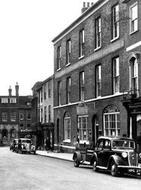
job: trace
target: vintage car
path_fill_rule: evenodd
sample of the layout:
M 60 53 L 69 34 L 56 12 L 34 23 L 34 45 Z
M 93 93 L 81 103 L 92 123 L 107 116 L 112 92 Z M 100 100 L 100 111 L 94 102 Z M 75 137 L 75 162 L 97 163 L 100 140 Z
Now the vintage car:
M 76 150 L 73 155 L 74 165 L 75 167 L 79 167 L 80 164 L 84 164 L 87 163 L 91 165 L 93 165 L 93 169 L 94 171 L 103 170 L 110 171 L 111 175 L 114 176 L 123 175 L 124 173 L 128 173 L 130 172 L 136 174 L 141 175 L 141 163 L 139 163 L 139 160 L 141 160 L 141 154 L 136 153 L 136 148 L 134 140 L 127 138 L 107 137 L 99 137 L 95 146 L 94 149 Z
M 18 139 L 14 139 L 11 144 L 10 146 L 10 150 L 14 151 L 12 152 L 23 153 L 31 153 L 36 154 L 36 148 L 34 144 L 33 146 L 31 139 L 27 138 L 20 138 Z
M 19 138 L 18 151 L 18 153 L 31 153 L 36 154 L 36 148 L 34 144 L 33 146 L 31 139 L 27 138 Z M 19 145 L 20 143 L 20 147 Z
M 17 150 L 18 144 L 19 139 L 13 139 L 11 143 L 10 144 L 10 150 L 14 152 L 18 151 Z

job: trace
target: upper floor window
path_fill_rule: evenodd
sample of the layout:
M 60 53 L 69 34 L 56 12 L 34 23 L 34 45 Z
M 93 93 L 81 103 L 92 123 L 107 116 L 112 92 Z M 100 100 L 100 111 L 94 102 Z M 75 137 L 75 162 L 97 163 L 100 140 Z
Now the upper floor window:
M 7 112 L 2 112 L 2 122 L 7 122 L 8 118 L 8 116 Z
M 97 72 L 95 74 L 96 78 L 95 83 L 96 81 L 96 97 L 102 96 L 101 95 L 101 65 L 97 65 L 96 68 L 95 72 Z
M 48 122 L 51 122 L 51 105 L 49 105 L 48 108 Z
M 48 98 L 51 98 L 51 81 L 49 81 L 48 84 Z
M 101 46 L 101 17 L 97 17 L 99 18 L 95 19 L 95 49 L 102 47 Z
M 112 66 L 113 74 L 112 72 L 113 80 L 113 92 L 114 94 L 120 91 L 120 84 L 119 86 L 120 82 L 119 65 L 119 57 L 117 57 L 113 59 L 112 62 Z
M 71 56 L 71 40 L 69 40 L 71 39 L 67 40 L 66 47 L 66 65 L 70 64 L 71 60 L 70 62 Z
M 31 120 L 31 113 L 29 111 L 27 114 L 27 119 L 30 120 Z
M 130 80 L 130 88 L 132 92 L 133 93 L 137 94 L 138 90 L 138 65 L 137 58 L 133 57 L 130 59 L 130 65 L 129 69 L 130 73 L 129 72 Z
M 19 115 L 19 119 L 22 120 L 24 120 L 24 113 L 20 113 Z
M 130 33 L 132 33 L 138 30 L 138 6 L 137 1 L 136 3 L 131 6 L 130 6 L 129 10 L 130 14 Z
M 1 103 L 8 103 L 8 98 L 1 98 Z
M 47 120 L 47 106 L 44 106 L 44 121 L 46 124 Z
M 14 122 L 16 121 L 16 112 L 11 112 L 10 115 L 10 119 L 13 123 Z
M 85 42 L 84 29 L 82 29 L 79 33 L 79 57 L 80 57 L 84 56 L 84 48 Z
M 61 81 L 58 81 L 57 86 L 58 84 L 57 88 L 58 98 L 58 105 L 61 105 Z
M 44 85 L 44 100 L 46 100 L 46 85 Z
M 119 5 L 118 4 L 112 7 L 112 13 L 111 18 L 112 16 L 111 20 L 112 18 L 112 39 L 118 38 L 119 36 Z
M 82 71 L 81 73 L 80 71 L 79 78 L 79 92 L 80 100 L 83 101 L 84 99 L 84 86 L 85 82 L 84 75 L 84 71 Z
M 68 77 L 66 83 L 66 103 L 70 103 L 70 99 L 71 89 L 71 77 Z
M 57 70 L 61 68 L 61 47 L 60 45 L 57 49 Z
M 10 98 L 10 103 L 16 103 L 16 98 Z

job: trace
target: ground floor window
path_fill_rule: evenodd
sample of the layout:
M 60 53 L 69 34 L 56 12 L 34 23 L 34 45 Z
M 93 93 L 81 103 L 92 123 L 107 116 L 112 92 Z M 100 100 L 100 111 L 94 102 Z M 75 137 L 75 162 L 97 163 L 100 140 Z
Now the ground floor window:
M 69 140 L 70 142 L 71 138 L 71 119 L 68 113 L 66 113 L 64 119 L 64 140 Z
M 88 141 L 88 116 L 78 116 L 78 124 L 79 136 L 79 140 L 82 141 Z
M 104 111 L 103 119 L 104 123 L 104 136 L 120 136 L 120 113 L 116 107 L 114 106 L 109 106 L 111 107 L 107 107 Z

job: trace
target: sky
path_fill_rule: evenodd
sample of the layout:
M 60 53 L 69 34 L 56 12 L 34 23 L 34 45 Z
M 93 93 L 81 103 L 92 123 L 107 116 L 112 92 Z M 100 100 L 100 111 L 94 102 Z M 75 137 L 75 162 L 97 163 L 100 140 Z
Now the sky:
M 61 32 L 75 20 L 81 15 L 81 9 L 85 0 L 0 0 L 0 95 L 8 95 L 8 89 L 10 85 L 12 89 L 12 95 L 15 95 L 15 86 L 18 81 L 19 87 L 19 95 L 31 95 L 32 93 L 31 89 L 36 82 L 45 80 L 53 74 L 54 66 L 53 67 L 54 57 L 53 59 L 54 53 L 52 40 Z M 89 2 L 94 2 L 94 0 Z

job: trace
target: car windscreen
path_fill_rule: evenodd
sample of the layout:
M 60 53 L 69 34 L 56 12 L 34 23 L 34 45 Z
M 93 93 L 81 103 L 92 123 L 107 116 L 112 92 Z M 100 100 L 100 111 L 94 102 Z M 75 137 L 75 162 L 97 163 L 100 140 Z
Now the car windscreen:
M 113 140 L 113 148 L 114 148 L 128 149 L 129 148 L 130 149 L 134 149 L 135 148 L 135 144 L 134 141 L 126 140 Z
M 22 143 L 31 143 L 31 140 L 25 140 L 27 139 L 23 140 L 22 139 Z

